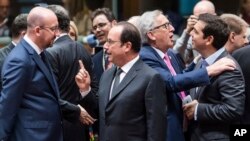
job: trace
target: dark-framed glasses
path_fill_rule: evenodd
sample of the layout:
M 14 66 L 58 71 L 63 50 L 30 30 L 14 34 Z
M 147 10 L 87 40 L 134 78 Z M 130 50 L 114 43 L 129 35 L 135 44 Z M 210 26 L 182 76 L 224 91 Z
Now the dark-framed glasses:
M 150 30 L 151 31 L 158 29 L 162 27 L 166 29 L 168 29 L 171 24 L 172 26 L 171 22 L 167 22 L 163 24 L 155 27 Z
M 116 41 L 109 39 L 107 39 L 105 43 L 109 46 L 110 45 L 115 44 L 113 43 L 120 42 L 121 44 L 121 41 Z
M 41 29 L 46 29 L 44 30 L 48 29 L 53 32 L 59 31 L 57 30 L 59 29 L 58 25 L 50 27 L 44 26 L 40 26 Z

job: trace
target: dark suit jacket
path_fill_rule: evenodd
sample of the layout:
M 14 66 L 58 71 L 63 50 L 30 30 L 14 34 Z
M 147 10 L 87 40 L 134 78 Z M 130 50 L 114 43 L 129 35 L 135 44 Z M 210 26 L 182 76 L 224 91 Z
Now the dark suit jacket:
M 115 72 L 115 67 L 105 71 L 101 79 L 98 94 L 99 94 L 100 130 L 100 141 L 165 141 L 166 133 L 166 106 L 165 91 L 163 81 L 157 73 L 146 65 L 140 60 L 138 60 L 129 71 L 119 85 L 116 92 L 114 96 L 109 100 L 110 89 Z
M 5 59 L 8 55 L 10 52 L 15 46 L 13 43 L 10 43 L 9 45 L 0 49 L 0 68 L 2 71 L 2 67 Z M 0 91 L 2 88 L 2 80 L 0 80 Z
M 140 51 L 140 55 L 143 61 L 151 67 L 159 72 L 163 79 L 164 79 L 167 92 L 168 104 L 168 112 L 167 116 L 168 122 L 168 127 L 167 140 L 174 141 L 184 141 L 184 136 L 182 127 L 183 117 L 182 104 L 180 95 L 178 92 L 182 90 L 187 90 L 194 87 L 209 84 L 209 78 L 205 69 L 201 69 L 199 70 L 182 73 L 182 72 L 184 68 L 181 60 L 180 59 L 173 50 L 169 50 L 168 53 L 171 59 L 171 62 L 177 74 L 176 76 L 172 76 L 169 69 L 168 68 L 164 61 L 154 49 L 150 46 L 143 46 Z
M 250 49 L 249 45 L 245 47 L 235 51 L 234 53 L 233 51 L 233 57 L 236 59 L 240 66 L 242 70 L 244 76 L 245 84 L 245 93 L 246 97 L 245 106 L 245 110 L 242 118 L 241 123 L 246 124 L 250 124 L 250 66 L 249 68 L 250 64 L 249 56 L 250 54 Z
M 96 75 L 98 82 L 99 83 L 101 77 L 104 71 L 104 67 L 103 56 L 104 51 L 103 49 L 100 51 L 92 57 L 94 65 L 94 72 Z
M 61 113 L 60 106 L 66 108 L 68 104 L 64 101 L 59 101 L 59 92 L 57 84 L 53 76 L 51 69 L 44 64 L 41 58 L 29 44 L 23 39 L 12 51 L 7 58 L 3 66 L 2 77 L 3 75 L 3 88 L 1 92 L 0 103 L 0 139 L 14 141 L 26 141 L 30 140 L 39 141 L 51 140 L 56 141 L 62 141 L 62 136 Z M 71 119 L 75 118 L 74 120 L 79 118 L 79 108 L 75 107 L 69 107 L 76 111 L 72 116 Z M 65 109 L 62 111 L 68 113 Z
M 75 104 L 79 104 L 83 106 L 91 115 L 97 117 L 97 115 L 93 115 L 97 109 L 92 102 L 95 102 L 95 97 L 98 90 L 98 84 L 95 77 L 93 70 L 93 66 L 90 54 L 87 51 L 81 44 L 72 40 L 67 34 L 63 36 L 58 38 L 55 42 L 52 47 L 47 49 L 48 53 L 48 58 L 51 65 L 57 81 L 58 82 L 60 94 L 61 98 Z M 91 91 L 83 100 L 79 90 L 79 89 L 75 81 L 75 76 L 78 72 L 80 68 L 79 69 L 79 64 L 78 60 L 82 60 L 85 68 L 89 73 L 91 78 Z M 85 140 L 89 136 L 84 131 L 83 126 L 80 122 L 76 124 L 69 123 L 66 121 L 64 121 L 64 140 L 77 141 L 81 141 Z
M 244 109 L 245 93 L 243 76 L 240 68 L 238 64 L 237 64 L 237 68 L 233 71 L 226 71 L 215 77 L 210 78 L 211 84 L 200 88 L 196 92 L 195 88 L 191 90 L 192 99 L 197 99 L 199 103 L 197 110 L 197 120 L 191 126 L 191 141 L 223 140 L 224 141 L 229 140 L 229 134 L 230 124 L 234 123 L 239 122 L 240 117 L 243 113 Z M 225 51 L 217 58 L 219 59 L 226 56 L 232 59 L 237 63 L 230 55 Z M 198 63 L 197 67 L 200 67 Z

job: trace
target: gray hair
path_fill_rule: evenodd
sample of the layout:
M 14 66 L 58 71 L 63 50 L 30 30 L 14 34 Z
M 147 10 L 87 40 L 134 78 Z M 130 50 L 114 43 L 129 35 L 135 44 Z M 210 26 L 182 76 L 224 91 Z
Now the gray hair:
M 155 10 L 151 11 L 148 11 L 142 14 L 138 21 L 138 28 L 140 32 L 142 41 L 142 43 L 148 43 L 149 41 L 149 37 L 148 39 L 147 33 L 156 26 L 155 24 L 155 20 L 159 15 L 163 14 L 163 12 L 159 10 Z

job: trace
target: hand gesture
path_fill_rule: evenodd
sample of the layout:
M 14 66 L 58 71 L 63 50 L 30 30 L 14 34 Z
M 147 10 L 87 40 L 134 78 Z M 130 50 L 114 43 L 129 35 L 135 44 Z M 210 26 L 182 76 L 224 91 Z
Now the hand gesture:
M 232 59 L 225 57 L 224 57 L 220 59 L 213 64 L 207 67 L 207 71 L 209 76 L 214 76 L 218 75 L 223 72 L 226 71 L 231 71 L 235 69 L 236 68 L 236 64 Z
M 78 105 L 78 106 L 80 109 L 81 110 L 79 119 L 81 122 L 82 123 L 86 125 L 90 125 L 94 123 L 96 120 L 97 119 L 92 118 L 88 113 L 82 106 Z
M 88 73 L 84 67 L 84 66 L 81 60 L 79 60 L 80 69 L 75 78 L 75 80 L 80 90 L 81 91 L 85 91 L 89 90 L 90 86 L 90 82 L 91 82 L 89 73 Z
M 194 15 L 192 15 L 188 18 L 187 23 L 186 31 L 189 35 L 192 30 L 194 26 L 197 22 L 198 21 L 198 17 Z

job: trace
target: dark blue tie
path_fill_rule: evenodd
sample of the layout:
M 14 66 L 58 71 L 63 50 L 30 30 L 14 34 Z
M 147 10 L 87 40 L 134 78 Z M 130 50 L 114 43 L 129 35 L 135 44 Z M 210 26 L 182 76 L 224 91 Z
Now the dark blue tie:
M 205 68 L 205 67 L 209 66 L 209 65 L 204 58 L 203 60 L 202 58 L 201 64 L 201 68 Z

